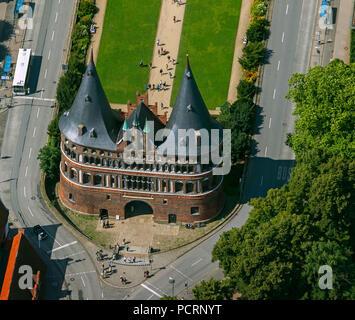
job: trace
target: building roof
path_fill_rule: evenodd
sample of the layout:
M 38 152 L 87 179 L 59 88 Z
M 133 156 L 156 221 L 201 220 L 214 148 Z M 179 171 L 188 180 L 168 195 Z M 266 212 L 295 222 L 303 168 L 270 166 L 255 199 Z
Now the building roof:
M 188 56 L 187 55 L 186 66 L 179 90 L 171 115 L 167 123 L 166 128 L 172 131 L 160 148 L 169 150 L 168 145 L 175 139 L 176 154 L 178 154 L 177 149 L 179 144 L 178 139 L 178 130 L 183 129 L 187 130 L 192 129 L 196 131 L 203 129 L 206 129 L 210 134 L 212 129 L 219 129 L 221 138 L 222 134 L 222 128 L 219 123 L 212 118 L 204 102 L 199 90 L 191 69 Z M 198 148 L 197 153 L 200 153 L 200 148 Z
M 118 114 L 112 110 L 105 94 L 98 76 L 94 62 L 91 58 L 74 102 L 70 110 L 64 113 L 61 117 L 59 123 L 59 127 L 64 136 L 73 142 L 88 147 L 105 149 L 110 150 L 116 150 L 116 138 L 121 124 L 118 119 Z M 79 135 L 79 126 L 83 127 L 82 135 Z
M 124 129 L 131 128 L 137 126 L 138 126 L 138 128 L 144 132 L 145 129 L 148 133 L 147 121 L 150 121 L 154 123 L 154 138 L 156 132 L 161 129 L 164 128 L 164 124 L 155 115 L 143 102 L 140 102 L 135 110 L 134 109 L 131 113 L 125 120 L 126 125 L 123 126 L 120 131 L 118 137 L 118 141 L 120 141 L 123 137 L 123 131 L 128 131 Z

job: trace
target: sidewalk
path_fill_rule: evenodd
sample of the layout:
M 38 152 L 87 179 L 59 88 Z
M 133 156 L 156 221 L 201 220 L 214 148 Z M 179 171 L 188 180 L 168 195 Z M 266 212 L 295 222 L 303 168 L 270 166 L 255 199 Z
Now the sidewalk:
M 149 84 L 157 86 L 162 80 L 162 83 L 166 82 L 167 88 L 163 90 L 149 90 L 149 104 L 153 104 L 158 103 L 158 114 L 162 114 L 168 111 L 168 117 L 172 110 L 170 102 L 176 66 L 170 61 L 168 61 L 168 56 L 173 59 L 177 60 L 178 54 L 185 10 L 187 0 L 181 1 L 181 5 L 170 0 L 164 0 L 162 4 L 158 26 L 157 35 L 155 40 L 152 64 L 153 69 L 151 70 L 150 75 Z M 167 53 L 163 55 L 158 55 L 158 50 L 162 50 L 163 48 Z M 159 39 L 159 46 L 155 43 Z M 170 72 L 173 77 L 168 77 Z M 177 17 L 174 23 L 173 17 Z M 161 68 L 163 71 L 161 75 L 160 72 Z
M 243 73 L 242 67 L 239 63 L 238 59 L 242 56 L 242 50 L 244 46 L 243 43 L 243 39 L 246 33 L 247 29 L 249 25 L 250 15 L 250 9 L 253 1 L 247 0 L 243 0 L 241 8 L 237 34 L 235 44 L 235 48 L 232 67 L 231 76 L 229 87 L 227 102 L 232 103 L 237 99 L 237 86 L 242 77 Z

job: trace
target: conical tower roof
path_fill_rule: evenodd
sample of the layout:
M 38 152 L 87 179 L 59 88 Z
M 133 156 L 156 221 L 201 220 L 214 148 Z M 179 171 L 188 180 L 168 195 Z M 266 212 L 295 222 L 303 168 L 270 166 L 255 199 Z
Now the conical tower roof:
M 205 129 L 210 133 L 212 128 L 220 130 L 220 137 L 222 132 L 222 128 L 219 123 L 212 118 L 204 102 L 199 90 L 191 69 L 188 56 L 187 55 L 186 66 L 179 90 L 171 115 L 167 123 L 166 128 L 172 131 L 171 133 L 161 147 L 166 148 L 168 144 L 175 140 L 176 154 L 179 142 L 177 141 L 178 137 L 178 130 L 183 129 L 187 130 L 192 129 L 196 131 L 203 129 Z M 172 134 L 176 136 L 172 141 Z
M 97 73 L 93 58 L 91 53 L 91 58 L 86 71 L 84 75 L 78 92 L 71 109 L 63 114 L 60 119 L 59 127 L 63 135 L 73 142 L 85 146 L 95 148 L 99 148 L 111 150 L 116 150 L 116 143 L 115 143 L 120 125 L 117 114 L 112 110 L 103 89 Z M 79 127 L 84 128 L 79 135 Z M 94 135 L 89 133 L 94 131 Z

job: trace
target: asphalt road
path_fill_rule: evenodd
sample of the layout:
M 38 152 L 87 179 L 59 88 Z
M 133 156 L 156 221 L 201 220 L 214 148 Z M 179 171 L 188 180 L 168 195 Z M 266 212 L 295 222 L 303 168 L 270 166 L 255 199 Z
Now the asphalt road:
M 260 100 L 260 109 L 257 132 L 255 138 L 254 155 L 250 162 L 245 183 L 245 203 L 251 198 L 265 196 L 269 189 L 280 187 L 286 183 L 294 163 L 294 156 L 291 149 L 285 145 L 286 132 L 293 132 L 294 120 L 292 115 L 293 105 L 285 99 L 288 88 L 288 81 L 292 73 L 298 72 L 303 73 L 307 71 L 312 36 L 316 5 L 316 0 L 309 1 L 295 0 L 275 0 L 271 29 L 271 34 L 268 44 L 268 49 L 271 54 L 265 67 Z M 169 281 L 169 277 L 175 278 L 174 295 L 181 293 L 185 290 L 185 282 L 190 287 L 197 283 L 202 279 L 207 279 L 211 276 L 218 275 L 218 262 L 211 263 L 211 250 L 222 232 L 229 230 L 234 227 L 241 227 L 247 220 L 251 207 L 245 204 L 234 219 L 230 222 L 219 232 L 180 258 L 125 297 L 125 299 L 135 299 L 146 300 L 157 299 L 166 294 L 171 295 L 173 288 Z
M 52 116 L 56 87 L 62 64 L 63 54 L 67 44 L 67 38 L 74 5 L 74 0 L 35 0 L 33 4 L 33 30 L 27 30 L 24 47 L 33 49 L 32 67 L 30 74 L 31 95 L 24 97 L 14 97 L 13 107 L 9 112 L 2 150 L 2 156 L 7 157 L 0 161 L 1 175 L 1 195 L 6 205 L 12 208 L 11 215 L 13 223 L 25 229 L 25 233 L 47 264 L 48 268 L 44 291 L 46 299 L 103 299 L 104 295 L 93 264 L 81 245 L 51 214 L 47 212 L 42 200 L 39 187 L 40 171 L 37 157 L 39 150 L 47 142 L 47 128 Z M 33 232 L 32 227 L 39 224 L 49 233 L 49 239 L 39 242 Z

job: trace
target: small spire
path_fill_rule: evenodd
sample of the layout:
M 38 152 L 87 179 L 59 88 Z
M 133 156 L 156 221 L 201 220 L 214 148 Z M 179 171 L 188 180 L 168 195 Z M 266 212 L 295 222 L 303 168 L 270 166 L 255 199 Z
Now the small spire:
M 190 54 L 186 54 L 186 69 L 190 70 L 189 55 Z
M 143 131 L 143 133 L 148 134 L 150 131 L 150 129 L 148 125 L 148 121 L 146 117 L 145 125 Z
M 134 127 L 138 127 L 139 126 L 139 122 L 137 112 L 135 112 L 134 120 L 133 120 L 132 124 Z
M 130 130 L 129 126 L 127 122 L 127 119 L 125 119 L 123 126 L 123 131 L 129 131 Z

